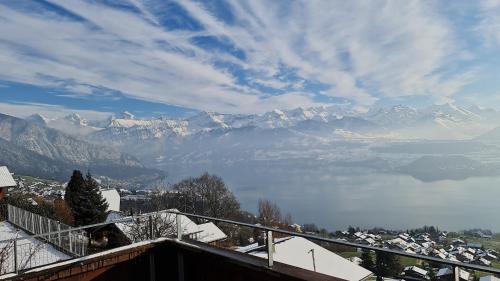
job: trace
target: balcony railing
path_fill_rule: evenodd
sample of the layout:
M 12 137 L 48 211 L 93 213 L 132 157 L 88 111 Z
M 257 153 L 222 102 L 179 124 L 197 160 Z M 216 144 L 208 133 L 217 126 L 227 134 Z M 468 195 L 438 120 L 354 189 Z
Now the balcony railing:
M 175 216 L 174 229 L 171 233 L 175 235 L 175 239 L 180 240 L 184 240 L 181 224 L 181 216 L 198 219 L 198 220 L 209 221 L 241 227 L 245 227 L 265 232 L 266 236 L 267 262 L 268 267 L 273 267 L 273 236 L 279 235 L 294 236 L 305 238 L 314 241 L 355 248 L 368 250 L 376 252 L 392 254 L 399 256 L 445 265 L 453 268 L 455 280 L 458 280 L 459 273 L 459 269 L 466 269 L 498 275 L 500 275 L 500 269 L 479 265 L 466 263 L 417 254 L 409 253 L 396 250 L 360 244 L 337 239 L 326 238 L 313 235 L 286 230 L 247 223 L 224 219 L 169 210 L 164 210 L 154 214 L 165 213 L 169 213 Z M 95 228 L 117 223 L 129 223 L 132 221 L 142 221 L 148 223 L 144 225 L 147 234 L 144 240 L 160 238 L 154 235 L 152 214 L 138 215 L 115 220 L 110 222 L 94 224 L 85 226 L 68 229 L 49 232 L 30 236 L 30 238 L 39 239 L 49 236 L 56 236 L 76 231 L 87 231 Z M 25 260 L 22 256 L 11 260 L 18 263 L 7 266 L 13 272 L 22 272 L 22 268 L 19 264 L 19 260 Z M 0 249 L 4 245 L 9 245 L 16 244 L 18 240 L 27 239 L 27 237 L 4 240 L 0 241 Z

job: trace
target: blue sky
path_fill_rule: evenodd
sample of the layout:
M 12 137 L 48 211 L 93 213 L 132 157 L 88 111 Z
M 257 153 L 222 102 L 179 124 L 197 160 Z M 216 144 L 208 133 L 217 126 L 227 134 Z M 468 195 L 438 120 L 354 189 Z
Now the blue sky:
M 8 0 L 0 2 L 0 112 L 23 116 L 36 112 L 56 116 L 75 111 L 93 118 L 127 110 L 141 116 L 173 115 L 182 116 L 200 110 L 234 113 L 260 113 L 277 108 L 281 109 L 329 104 L 341 104 L 354 110 L 366 111 L 369 107 L 402 103 L 417 107 L 444 102 L 500 108 L 500 1 L 258 1 L 235 1 L 142 0 L 102 1 L 53 0 L 37 1 Z

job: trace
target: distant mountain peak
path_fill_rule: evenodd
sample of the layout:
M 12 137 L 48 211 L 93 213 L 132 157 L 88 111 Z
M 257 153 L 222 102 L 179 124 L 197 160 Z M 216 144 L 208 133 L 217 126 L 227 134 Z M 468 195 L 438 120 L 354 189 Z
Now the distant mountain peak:
M 69 121 L 75 125 L 86 126 L 90 125 L 89 124 L 89 121 L 81 116 L 77 113 L 71 113 L 73 114 L 67 115 L 64 119 L 68 121 Z
M 131 113 L 127 111 L 124 111 L 121 115 L 121 119 L 129 120 L 133 120 L 135 119 L 135 115 L 134 115 Z
M 31 115 L 25 119 L 31 123 L 34 123 L 40 125 L 46 126 L 50 120 L 50 119 L 42 115 L 42 114 L 37 113 L 32 115 Z

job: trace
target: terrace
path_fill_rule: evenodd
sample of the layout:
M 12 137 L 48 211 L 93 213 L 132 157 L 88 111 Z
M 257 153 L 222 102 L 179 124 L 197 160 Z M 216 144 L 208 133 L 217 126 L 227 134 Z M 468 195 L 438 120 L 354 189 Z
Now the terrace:
M 448 268 L 454 280 L 460 280 L 464 273 L 474 271 L 500 275 L 500 270 L 490 267 L 407 252 L 341 240 L 318 237 L 313 235 L 210 217 L 171 211 L 162 211 L 173 216 L 177 222 L 182 222 L 181 217 L 188 217 L 194 220 L 205 222 L 213 222 L 218 225 L 249 228 L 266 234 L 265 245 L 259 249 L 259 255 L 252 255 L 193 240 L 183 235 L 181 223 L 176 224 L 173 234 L 166 237 L 154 237 L 153 225 L 145 225 L 149 233 L 148 240 L 117 248 L 46 265 L 20 270 L 14 264 L 15 271 L 0 278 L 10 280 L 161 280 L 165 279 L 184 280 L 361 280 L 372 278 L 367 276 L 362 279 L 358 277 L 350 278 L 349 273 L 345 274 L 334 270 L 340 265 L 332 263 L 330 272 L 326 274 L 319 271 L 305 269 L 301 267 L 288 264 L 278 259 L 283 252 L 278 253 L 282 239 L 272 237 L 300 237 L 316 243 L 324 243 L 391 254 L 437 264 Z M 116 223 L 130 222 L 130 217 L 110 222 L 46 233 L 31 236 L 31 240 L 46 237 L 55 237 L 78 231 L 84 231 Z M 142 219 L 153 221 L 146 216 L 135 216 L 133 220 Z M 6 243 L 19 240 L 17 238 L 1 242 Z

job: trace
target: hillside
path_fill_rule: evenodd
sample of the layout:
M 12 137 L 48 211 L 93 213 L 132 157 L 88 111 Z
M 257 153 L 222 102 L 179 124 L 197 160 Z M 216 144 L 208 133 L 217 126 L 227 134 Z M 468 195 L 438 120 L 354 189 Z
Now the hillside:
M 0 156 L 0 163 L 11 167 L 15 173 L 48 177 L 56 179 L 66 179 L 73 169 L 89 170 L 98 175 L 116 179 L 130 179 L 136 177 L 140 178 L 146 182 L 162 176 L 162 172 L 146 168 L 134 157 L 120 152 L 116 149 L 89 143 L 50 128 L 0 113 L 0 147 L 3 152 Z

